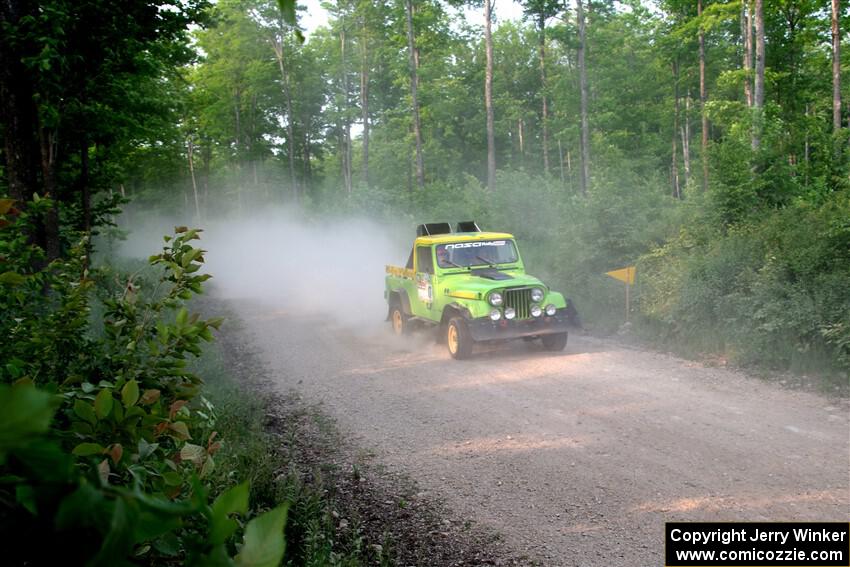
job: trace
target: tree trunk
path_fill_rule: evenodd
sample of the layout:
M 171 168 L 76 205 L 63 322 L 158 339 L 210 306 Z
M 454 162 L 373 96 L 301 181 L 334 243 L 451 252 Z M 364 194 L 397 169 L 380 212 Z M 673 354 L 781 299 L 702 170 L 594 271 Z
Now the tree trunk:
M 577 0 L 577 13 L 579 33 L 578 61 L 580 89 L 580 112 L 581 132 L 580 136 L 581 150 L 580 189 L 582 195 L 587 195 L 590 173 L 590 151 L 588 109 L 588 89 L 586 69 L 586 25 L 583 4 L 583 0 Z
M 82 220 L 82 228 L 84 232 L 89 233 L 92 227 L 91 204 L 89 156 L 89 144 L 84 134 L 80 140 L 80 171 L 79 182 L 83 217 Z
M 361 52 L 360 90 L 361 118 L 363 127 L 362 142 L 362 179 L 364 184 L 368 187 L 370 183 L 369 178 L 369 139 L 370 133 L 369 110 L 369 83 L 368 38 L 366 21 L 364 16 L 362 23 Z
M 242 167 L 242 147 L 243 143 L 242 134 L 241 105 L 241 92 L 238 86 L 235 92 L 235 106 L 236 146 L 236 163 L 237 173 L 236 186 L 237 210 L 241 213 L 243 209 Z
M 561 140 L 559 137 L 558 142 L 559 163 L 560 169 L 560 179 L 562 187 L 565 186 L 564 160 L 564 157 L 562 147 Z
M 484 0 L 486 66 L 485 71 L 485 99 L 486 121 L 487 147 L 487 186 L 489 190 L 495 190 L 496 161 L 495 154 L 494 111 L 492 97 L 493 59 L 493 48 L 491 28 L 492 24 L 493 0 Z
M 58 134 L 56 129 L 42 127 L 39 129 L 41 156 L 42 182 L 44 194 L 52 200 L 53 205 L 45 216 L 40 243 L 45 251 L 48 261 L 59 258 L 61 254 L 60 223 L 58 206 L 59 200 L 57 178 L 57 166 Z
M 304 137 L 302 149 L 303 153 L 304 175 L 305 187 L 309 189 L 312 183 L 311 142 L 310 131 L 308 125 L 310 121 L 305 121 Z
M 212 155 L 212 144 L 211 140 L 202 136 L 201 138 L 202 146 L 201 150 L 202 166 L 202 187 L 203 191 L 202 196 L 202 207 L 205 212 L 209 210 L 209 202 L 210 198 L 209 185 Z
M 418 74 L 419 60 L 418 51 L 415 44 L 415 37 L 413 23 L 413 10 L 412 0 L 406 0 L 405 4 L 406 10 L 406 21 L 411 81 L 412 115 L 416 157 L 416 174 L 417 184 L 420 190 L 424 188 L 424 168 L 422 150 L 422 140 L 420 122 L 420 116 L 418 98 Z
M 840 54 L 839 7 L 839 0 L 832 0 L 832 14 L 831 21 L 832 43 L 832 70 L 833 92 L 833 133 L 839 133 L 841 126 L 841 107 L 840 74 L 841 69 Z
M 687 188 L 691 174 L 690 163 L 690 153 L 689 149 L 690 135 L 690 95 L 691 97 L 690 89 L 688 89 L 685 101 L 685 110 L 684 123 L 681 128 L 683 161 L 684 171 L 684 184 Z
M 342 172 L 346 193 L 350 195 L 352 191 L 351 146 L 350 122 L 348 116 L 348 105 L 349 89 L 346 56 L 346 45 L 345 20 L 343 16 L 340 32 L 342 87 L 342 102 L 343 108 L 339 109 L 342 115 L 341 135 L 342 157 Z
M 289 166 L 290 181 L 294 199 L 297 203 L 300 198 L 300 194 L 295 173 L 295 156 L 294 117 L 292 107 L 292 99 L 291 86 L 289 74 L 285 61 L 285 56 L 283 48 L 284 27 L 282 21 L 278 21 L 278 25 L 279 37 L 273 37 L 271 41 L 278 65 L 285 97 L 287 123 L 286 127 L 287 135 L 287 150 Z
M 518 121 L 518 138 L 520 154 L 524 161 L 525 152 L 524 151 L 524 122 L 521 117 Z
M 679 135 L 679 116 L 680 112 L 679 95 L 679 70 L 678 61 L 674 61 L 672 65 L 674 84 L 674 110 L 672 135 L 671 162 L 672 197 L 677 198 L 681 198 L 681 192 L 679 182 L 679 174 L 677 158 L 677 148 L 678 144 L 677 139 Z
M 539 53 L 541 84 L 542 112 L 542 148 L 543 156 L 544 174 L 549 174 L 549 153 L 548 148 L 549 144 L 548 125 L 548 111 L 546 71 L 545 60 L 545 49 L 546 45 L 545 34 L 545 13 L 541 10 L 538 22 L 538 26 L 540 34 L 539 41 Z
M 753 96 L 751 83 L 752 65 L 752 45 L 753 41 L 752 32 L 751 12 L 752 8 L 749 0 L 742 1 L 741 16 L 741 29 L 743 52 L 743 67 L 745 72 L 744 79 L 744 87 L 745 99 L 748 107 L 752 107 L 753 103 Z
M 765 63 L 765 33 L 763 11 L 763 0 L 755 0 L 755 32 L 756 36 L 755 55 L 755 69 L 754 92 L 753 111 L 752 148 L 754 152 L 760 150 L 764 118 L 763 114 L 764 98 Z
M 705 48 L 705 36 L 702 24 L 700 21 L 699 36 L 699 64 L 700 86 L 701 118 L 701 157 L 703 174 L 702 179 L 702 191 L 705 192 L 708 186 L 708 157 L 707 152 L 709 133 L 709 128 L 708 119 L 706 111 L 707 94 L 706 75 Z M 702 16 L 703 8 L 703 4 L 702 0 L 698 0 L 698 17 Z
M 241 92 L 237 86 L 234 95 L 235 125 L 236 130 L 235 134 L 236 148 L 235 146 L 237 166 L 241 168 L 242 152 L 242 132 L 241 109 Z
M 187 137 L 187 153 L 188 165 L 192 184 L 195 209 L 195 223 L 200 225 L 201 219 L 200 204 L 194 166 L 194 145 L 192 136 Z

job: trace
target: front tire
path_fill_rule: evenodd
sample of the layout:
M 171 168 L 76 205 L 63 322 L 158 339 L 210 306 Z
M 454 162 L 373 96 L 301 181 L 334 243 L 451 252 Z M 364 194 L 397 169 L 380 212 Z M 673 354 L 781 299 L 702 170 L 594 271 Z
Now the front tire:
M 568 335 L 567 331 L 562 333 L 556 333 L 542 336 L 542 341 L 544 349 L 548 351 L 563 351 L 567 343 Z
M 450 319 L 446 329 L 446 340 L 448 349 L 451 356 L 455 359 L 460 360 L 469 358 L 472 352 L 474 344 L 474 340 L 471 335 L 465 320 L 459 317 L 455 317 Z
M 390 314 L 390 321 L 392 325 L 393 333 L 398 336 L 401 336 L 407 334 L 409 329 L 409 323 L 407 315 L 402 310 L 398 304 L 394 304 L 391 309 Z

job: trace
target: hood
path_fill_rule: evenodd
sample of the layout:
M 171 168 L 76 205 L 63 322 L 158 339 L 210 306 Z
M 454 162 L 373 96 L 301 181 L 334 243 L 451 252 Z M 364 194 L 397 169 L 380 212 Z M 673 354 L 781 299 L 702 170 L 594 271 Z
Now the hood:
M 538 286 L 545 289 L 545 285 L 537 278 L 524 273 L 511 270 L 505 271 L 485 268 L 484 271 L 494 271 L 507 276 L 509 279 L 493 279 L 480 274 L 476 274 L 477 269 L 470 272 L 445 277 L 440 280 L 441 293 L 445 292 L 450 295 L 454 292 L 472 292 L 478 294 L 481 299 L 490 291 L 497 289 Z

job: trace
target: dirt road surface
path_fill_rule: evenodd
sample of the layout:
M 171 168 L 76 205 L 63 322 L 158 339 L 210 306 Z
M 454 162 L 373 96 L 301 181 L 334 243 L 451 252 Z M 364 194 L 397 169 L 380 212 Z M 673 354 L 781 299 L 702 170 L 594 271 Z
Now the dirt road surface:
M 502 535 L 510 545 L 547 565 L 582 566 L 663 566 L 663 530 L 665 521 L 765 521 L 818 520 L 847 521 L 850 516 L 850 423 L 847 402 L 784 389 L 728 370 L 707 368 L 666 355 L 626 348 L 604 340 L 572 336 L 564 353 L 546 353 L 538 345 L 516 342 L 483 351 L 470 361 L 453 361 L 430 333 L 421 332 L 410 338 L 395 338 L 381 321 L 357 328 L 333 325 L 327 317 L 271 308 L 248 301 L 234 302 L 249 338 L 254 341 L 282 390 L 294 389 L 325 407 L 347 434 L 391 468 L 408 473 L 425 491 L 442 499 L 461 516 Z

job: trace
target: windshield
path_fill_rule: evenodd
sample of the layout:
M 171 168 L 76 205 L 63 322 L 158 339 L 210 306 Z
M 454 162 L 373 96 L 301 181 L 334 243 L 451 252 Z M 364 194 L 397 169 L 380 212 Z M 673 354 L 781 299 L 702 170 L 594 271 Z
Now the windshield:
M 518 256 L 514 242 L 510 240 L 491 240 L 485 241 L 462 242 L 441 244 L 436 246 L 436 254 L 438 265 L 442 268 L 458 267 L 463 268 L 474 266 L 504 264 L 518 262 Z

